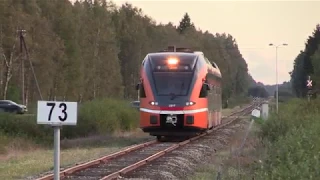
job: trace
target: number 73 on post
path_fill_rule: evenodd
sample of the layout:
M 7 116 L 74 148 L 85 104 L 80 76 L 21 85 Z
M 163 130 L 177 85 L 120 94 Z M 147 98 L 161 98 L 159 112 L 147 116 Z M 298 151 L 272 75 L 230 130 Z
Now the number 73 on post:
M 59 125 L 76 125 L 77 123 L 77 102 L 47 101 L 38 101 L 37 114 L 37 124 Z

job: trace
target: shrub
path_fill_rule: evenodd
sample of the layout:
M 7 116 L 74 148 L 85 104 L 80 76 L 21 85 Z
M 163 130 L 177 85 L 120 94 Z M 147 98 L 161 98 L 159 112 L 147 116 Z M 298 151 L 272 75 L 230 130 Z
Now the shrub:
M 48 136 L 51 133 L 50 128 L 39 125 L 36 124 L 36 121 L 35 116 L 29 116 L 20 115 L 5 113 L 1 113 L 0 116 L 0 132 L 7 135 L 15 137 L 15 136 L 33 138 L 37 140 L 45 140 Z
M 71 138 L 110 133 L 117 131 L 128 131 L 138 127 L 138 122 L 139 115 L 137 110 L 129 106 L 129 102 L 124 100 L 108 99 L 99 99 L 101 100 L 96 100 L 79 104 L 78 117 L 77 126 L 64 126 L 61 131 L 61 138 Z M 53 131 L 51 127 L 46 125 L 38 125 L 36 121 L 36 116 L 32 115 L 19 115 L 6 113 L 2 113 L 0 116 L 0 132 L 7 135 L 31 138 L 40 143 L 50 142 L 53 137 Z
M 320 103 L 319 99 L 308 103 L 306 100 L 293 99 L 279 107 L 279 116 L 273 115 L 262 125 L 261 136 L 266 142 L 267 154 L 263 166 L 259 167 L 257 174 L 257 179 L 316 179 L 320 177 L 320 173 L 317 169 L 320 164 L 320 138 L 319 140 L 320 132 L 320 121 L 319 123 L 320 115 L 319 111 Z
M 72 126 L 64 127 L 62 133 L 63 136 L 69 138 L 77 136 L 85 136 L 93 134 L 98 134 L 111 133 L 115 131 L 129 131 L 133 129 L 138 127 L 139 119 L 139 115 L 135 108 L 130 107 L 129 102 L 123 100 L 109 99 L 102 99 L 100 100 L 96 100 L 84 103 L 79 108 L 78 121 L 77 126 Z

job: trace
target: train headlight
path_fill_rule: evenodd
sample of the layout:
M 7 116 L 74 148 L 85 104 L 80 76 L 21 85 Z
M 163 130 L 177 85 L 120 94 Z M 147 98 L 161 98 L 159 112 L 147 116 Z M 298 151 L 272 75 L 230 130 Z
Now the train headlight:
M 157 106 L 158 104 L 158 102 L 151 101 L 150 104 L 154 106 Z
M 168 64 L 171 65 L 177 65 L 179 61 L 177 58 L 169 58 L 167 61 Z
M 186 106 L 191 106 L 195 104 L 195 102 L 186 102 Z

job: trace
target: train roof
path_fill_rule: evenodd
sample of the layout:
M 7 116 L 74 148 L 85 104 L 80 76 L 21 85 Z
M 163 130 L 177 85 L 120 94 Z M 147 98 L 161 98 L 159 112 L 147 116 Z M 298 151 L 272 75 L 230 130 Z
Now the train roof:
M 189 57 L 193 58 L 191 57 L 195 58 L 199 56 L 196 54 L 191 53 L 177 52 L 160 52 L 162 53 L 156 52 L 154 52 L 152 53 L 147 54 L 152 57 L 161 57 L 173 55 L 183 57 Z
M 221 73 L 219 68 L 215 62 L 211 61 L 209 61 L 202 51 L 195 51 L 190 48 L 181 47 L 169 46 L 168 45 L 167 49 L 164 49 L 157 52 L 154 52 L 147 54 L 152 57 L 158 56 L 164 56 L 177 55 L 181 57 L 193 57 L 195 58 L 199 56 L 203 56 L 203 57 L 211 72 L 221 77 Z

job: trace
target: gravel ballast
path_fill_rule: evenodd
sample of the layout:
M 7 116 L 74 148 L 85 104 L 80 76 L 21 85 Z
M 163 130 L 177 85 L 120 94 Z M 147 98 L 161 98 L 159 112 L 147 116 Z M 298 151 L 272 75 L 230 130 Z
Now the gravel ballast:
M 227 126 L 217 130 L 211 134 L 202 138 L 202 139 L 191 143 L 184 146 L 140 168 L 128 174 L 121 178 L 126 179 L 155 179 L 159 180 L 178 179 L 186 179 L 191 176 L 196 169 L 200 166 L 211 162 L 215 154 L 230 147 L 229 145 L 235 136 L 239 136 L 239 132 L 240 132 L 248 128 L 249 122 L 247 119 L 238 120 Z

